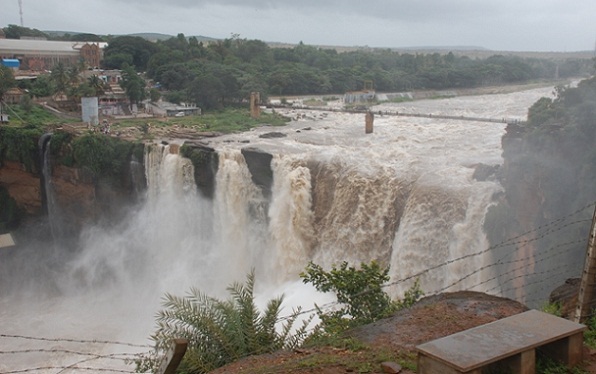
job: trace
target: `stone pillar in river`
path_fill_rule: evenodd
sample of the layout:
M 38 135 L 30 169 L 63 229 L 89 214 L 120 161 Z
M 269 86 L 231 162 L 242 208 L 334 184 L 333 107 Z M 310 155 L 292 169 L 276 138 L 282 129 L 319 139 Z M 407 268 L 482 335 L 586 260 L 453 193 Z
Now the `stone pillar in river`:
M 260 99 L 260 93 L 258 92 L 251 92 L 250 99 L 250 113 L 251 117 L 255 119 L 260 117 L 260 105 L 259 107 Z
M 374 115 L 372 112 L 368 111 L 366 114 L 365 119 L 365 133 L 368 134 L 373 133 L 373 129 Z

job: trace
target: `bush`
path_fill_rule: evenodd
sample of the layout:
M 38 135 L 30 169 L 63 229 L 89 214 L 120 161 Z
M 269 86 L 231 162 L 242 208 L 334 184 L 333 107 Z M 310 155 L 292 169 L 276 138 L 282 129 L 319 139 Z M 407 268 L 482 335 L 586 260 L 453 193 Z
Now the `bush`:
M 319 292 L 334 292 L 337 297 L 337 301 L 343 305 L 340 309 L 330 312 L 325 312 L 317 307 L 317 313 L 322 322 L 320 328 L 326 334 L 337 334 L 349 328 L 369 323 L 388 316 L 397 310 L 411 306 L 415 302 L 422 296 L 418 281 L 405 295 L 404 300 L 393 302 L 383 288 L 383 284 L 389 280 L 389 267 L 383 269 L 376 261 L 361 264 L 360 269 L 350 267 L 344 260 L 339 267 L 333 266 L 330 271 L 324 271 L 320 266 L 310 262 L 305 270 L 300 275 L 305 283 L 312 283 Z
M 306 335 L 306 328 L 310 320 L 303 321 L 303 326 L 292 332 L 292 328 L 300 311 L 296 311 L 281 326 L 279 330 L 275 328 L 281 321 L 280 314 L 283 296 L 270 300 L 265 311 L 260 314 L 255 305 L 253 292 L 254 282 L 254 273 L 250 272 L 244 285 L 235 283 L 227 288 L 233 298 L 225 301 L 210 297 L 193 287 L 187 297 L 179 297 L 166 293 L 164 305 L 166 309 L 160 311 L 157 318 L 159 328 L 152 339 L 156 341 L 156 350 L 162 352 L 169 347 L 171 340 L 175 338 L 188 338 L 189 344 L 180 369 L 187 373 L 204 373 L 225 365 L 243 357 L 271 352 L 281 349 L 291 349 L 297 347 Z M 137 361 L 137 370 L 143 370 L 156 366 L 155 354 Z

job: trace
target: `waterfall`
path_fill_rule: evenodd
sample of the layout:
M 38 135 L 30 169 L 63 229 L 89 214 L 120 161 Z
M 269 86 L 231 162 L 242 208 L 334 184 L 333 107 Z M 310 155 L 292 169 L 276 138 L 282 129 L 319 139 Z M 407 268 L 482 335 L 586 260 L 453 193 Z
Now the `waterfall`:
M 42 205 L 48 216 L 48 221 L 54 242 L 62 244 L 65 238 L 64 223 L 62 212 L 58 203 L 57 203 L 52 181 L 51 157 L 50 153 L 51 145 L 51 133 L 47 133 L 42 136 L 39 141 L 41 158 L 41 178 L 40 183 L 42 184 L 40 189 L 42 192 Z
M 295 277 L 301 272 L 312 255 L 313 246 L 315 241 L 314 216 L 312 209 L 311 180 L 311 173 L 301 160 L 290 157 L 277 156 L 273 159 L 272 166 L 274 174 L 274 185 L 272 191 L 272 200 L 269 211 L 269 232 L 273 245 L 271 258 L 272 262 L 271 269 L 284 269 L 285 274 L 278 274 L 277 280 Z
M 21 252 L 18 261 L 2 264 L 1 269 L 20 269 L 10 272 L 11 282 L 3 284 L 0 312 L 7 334 L 136 342 L 145 343 L 155 328 L 154 317 L 166 292 L 182 296 L 192 286 L 212 296 L 226 299 L 226 287 L 233 281 L 243 282 L 250 269 L 255 269 L 257 301 L 263 306 L 269 298 L 286 293 L 285 316 L 294 305 L 310 309 L 314 300 L 323 296 L 300 282 L 298 274 L 310 260 L 326 268 L 346 260 L 353 266 L 374 260 L 390 267 L 391 282 L 413 277 L 388 290 L 393 297 L 401 296 L 417 277 L 425 294 L 466 289 L 499 291 L 491 256 L 482 227 L 485 213 L 502 186 L 495 180 L 476 181 L 473 176 L 476 165 L 501 165 L 501 140 L 505 125 L 420 118 L 376 116 L 374 134 L 364 134 L 363 121 L 357 115 L 330 113 L 315 120 L 295 121 L 280 129 L 286 138 L 259 137 L 272 129 L 265 128 L 203 140 L 219 159 L 213 198 L 205 198 L 197 190 L 193 163 L 179 154 L 180 144 L 150 144 L 144 151 L 146 198 L 138 201 L 120 221 L 85 227 L 77 238 L 78 250 L 50 260 L 52 266 L 39 257 L 44 248 Z M 460 115 L 453 108 L 480 117 L 522 116 L 536 99 L 549 93 L 551 88 L 524 93 L 385 104 L 392 110 Z M 246 144 L 272 156 L 270 194 L 255 184 L 242 151 Z M 59 206 L 53 201 L 48 139 L 45 143 L 43 171 L 48 213 L 59 231 Z M 8 371 L 47 365 L 47 360 L 40 359 L 25 366 L 11 361 Z M 136 185 L 144 183 L 140 170 L 131 167 Z M 21 284 L 38 277 L 40 283 L 24 289 Z M 69 365 L 74 361 L 60 358 L 52 365 Z M 98 350 L 99 356 L 113 353 L 112 349 Z M 1 347 L 5 351 L 14 349 L 9 343 Z

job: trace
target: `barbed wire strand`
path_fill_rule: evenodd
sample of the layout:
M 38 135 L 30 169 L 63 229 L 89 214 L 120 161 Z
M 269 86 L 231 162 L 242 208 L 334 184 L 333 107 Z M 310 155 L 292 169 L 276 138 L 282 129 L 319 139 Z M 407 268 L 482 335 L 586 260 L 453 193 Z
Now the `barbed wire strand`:
M 502 247 L 513 246 L 523 246 L 546 237 L 564 229 L 580 223 L 592 222 L 588 219 L 584 219 L 572 221 L 560 226 L 561 223 L 591 207 L 596 206 L 596 202 L 593 202 L 567 215 L 489 247 L 480 251 L 461 256 L 430 267 L 416 273 L 380 286 L 386 288 L 419 278 L 426 274 L 438 269 L 472 257 L 478 256 Z M 80 364 L 102 359 L 128 360 L 132 357 L 139 357 L 149 352 L 131 353 L 118 353 L 107 355 L 100 355 L 87 352 L 81 352 L 59 349 L 40 349 L 32 350 L 0 351 L 0 354 L 39 353 L 62 353 L 92 356 L 67 366 L 50 366 L 8 371 L 1 374 L 15 374 L 47 370 L 61 370 L 57 374 L 69 369 L 98 371 L 102 372 L 133 373 L 136 371 L 106 368 L 79 367 Z M 554 250 L 585 242 L 585 240 L 579 240 L 557 245 L 537 254 L 532 254 L 523 258 L 504 262 L 502 261 L 508 254 L 495 262 L 478 268 L 448 285 L 434 291 L 431 295 L 437 295 L 453 287 L 476 274 L 495 266 L 509 265 L 520 262 L 525 262 L 538 256 L 553 252 L 550 256 L 544 257 L 529 264 L 508 271 L 469 287 L 470 289 L 478 287 L 500 279 L 505 275 L 518 272 L 529 266 L 551 259 L 567 252 Z M 64 342 L 118 345 L 140 348 L 154 348 L 152 346 L 104 340 L 92 340 L 57 338 L 38 337 L 18 335 L 0 334 L 0 338 L 10 338 L 52 342 Z M 522 278 L 534 277 L 546 274 L 553 275 L 553 270 L 549 269 L 538 273 L 522 274 L 501 281 L 498 286 L 483 291 L 489 294 L 498 289 L 503 294 L 545 282 L 548 279 L 539 279 L 505 289 L 501 288 L 506 284 Z M 343 304 L 335 301 L 319 305 L 311 309 L 296 311 L 288 316 L 279 318 L 279 323 L 304 315 L 329 310 Z M 554 275 L 559 275 L 565 273 L 565 269 L 571 266 L 567 264 L 556 268 L 560 271 Z M 529 239 L 518 240 L 533 233 L 539 234 Z M 315 331 L 316 325 L 306 331 Z M 371 290 L 364 290 L 359 294 L 364 294 Z M 513 248 L 514 251 L 521 248 Z M 596 315 L 596 311 L 590 315 Z M 167 358 L 163 356 L 162 361 Z

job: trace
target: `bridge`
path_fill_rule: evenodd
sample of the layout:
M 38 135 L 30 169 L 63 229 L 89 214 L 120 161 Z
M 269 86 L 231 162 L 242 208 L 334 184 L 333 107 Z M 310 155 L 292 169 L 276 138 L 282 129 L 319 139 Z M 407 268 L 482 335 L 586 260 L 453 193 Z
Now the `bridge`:
M 458 120 L 478 122 L 514 124 L 518 124 L 522 122 L 521 120 L 514 118 L 492 118 L 480 117 L 458 116 L 427 113 L 410 113 L 395 111 L 378 110 L 378 111 L 363 109 L 330 108 L 326 107 L 304 106 L 273 105 L 269 107 L 275 108 L 294 109 L 331 112 L 338 112 L 360 114 L 372 113 L 376 115 L 387 116 L 393 116 L 414 117 L 436 119 Z

